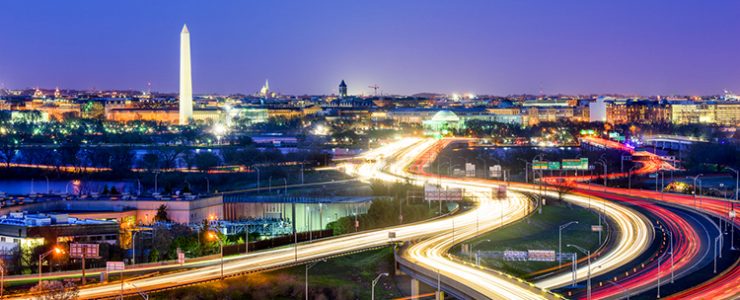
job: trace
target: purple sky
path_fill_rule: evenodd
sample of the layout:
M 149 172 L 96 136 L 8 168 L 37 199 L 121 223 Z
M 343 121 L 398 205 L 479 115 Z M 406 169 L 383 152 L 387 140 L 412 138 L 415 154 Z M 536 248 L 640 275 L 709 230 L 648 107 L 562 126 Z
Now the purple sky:
M 345 1 L 30 1 L 0 1 L 0 85 L 11 88 L 42 87 L 117 89 L 144 89 L 149 81 L 155 91 L 176 91 L 178 82 L 179 31 L 185 22 L 191 31 L 194 92 L 255 93 L 267 77 L 274 89 L 287 94 L 323 94 L 335 92 L 340 79 L 346 79 L 351 94 L 372 93 L 368 86 L 377 83 L 384 93 L 409 94 L 419 92 L 473 92 L 478 94 L 553 93 L 695 94 L 718 94 L 726 88 L 740 93 L 740 1 L 729 0 L 695 1 L 524 1 Z

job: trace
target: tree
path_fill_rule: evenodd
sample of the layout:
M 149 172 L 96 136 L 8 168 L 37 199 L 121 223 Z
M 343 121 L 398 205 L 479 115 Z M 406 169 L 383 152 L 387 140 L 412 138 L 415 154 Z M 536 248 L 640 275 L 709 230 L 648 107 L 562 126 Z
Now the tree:
M 160 160 L 159 162 L 159 157 L 157 154 L 153 153 L 148 153 L 144 154 L 141 161 L 142 165 L 147 171 L 152 173 L 159 168 Z
M 195 157 L 195 164 L 200 172 L 205 172 L 219 165 L 220 161 L 220 158 L 214 154 L 210 152 L 200 152 Z
M 69 282 L 65 283 L 61 281 L 42 281 L 37 285 L 31 288 L 29 292 L 40 294 L 34 299 L 43 300 L 63 300 L 78 299 L 79 295 L 79 289 L 73 282 Z
M 21 143 L 18 137 L 13 136 L 9 135 L 0 135 L 0 155 L 5 163 L 6 167 L 10 167 L 10 164 L 16 155 L 18 150 Z
M 169 222 L 170 220 L 168 216 L 167 210 L 167 206 L 165 204 L 161 204 L 158 208 L 156 213 L 154 217 L 154 221 L 157 222 Z

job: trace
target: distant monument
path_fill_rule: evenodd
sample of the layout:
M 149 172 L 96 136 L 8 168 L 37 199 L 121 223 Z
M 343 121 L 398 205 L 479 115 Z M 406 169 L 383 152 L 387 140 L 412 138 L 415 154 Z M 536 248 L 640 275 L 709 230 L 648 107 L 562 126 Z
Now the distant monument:
M 190 37 L 188 29 L 186 25 L 184 25 L 181 32 L 180 49 L 180 80 L 179 103 L 179 125 L 187 125 L 189 120 L 193 117 L 193 103 L 192 88 L 191 67 L 190 44 Z
M 339 97 L 342 98 L 346 98 L 347 96 L 347 86 L 344 80 L 343 79 L 339 85 Z
M 259 95 L 263 97 L 269 97 L 270 95 L 269 81 L 270 80 L 266 79 L 265 83 L 260 90 Z

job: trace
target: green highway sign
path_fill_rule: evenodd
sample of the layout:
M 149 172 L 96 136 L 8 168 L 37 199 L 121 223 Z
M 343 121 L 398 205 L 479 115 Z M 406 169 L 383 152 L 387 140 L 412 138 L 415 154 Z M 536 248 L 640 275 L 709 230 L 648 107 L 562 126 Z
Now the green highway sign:
M 588 158 L 581 158 L 579 159 L 563 159 L 562 162 L 562 169 L 565 170 L 588 170 L 588 165 L 589 163 Z
M 560 166 L 560 162 L 542 161 L 533 161 L 532 165 L 532 169 L 535 170 L 560 170 L 561 164 Z

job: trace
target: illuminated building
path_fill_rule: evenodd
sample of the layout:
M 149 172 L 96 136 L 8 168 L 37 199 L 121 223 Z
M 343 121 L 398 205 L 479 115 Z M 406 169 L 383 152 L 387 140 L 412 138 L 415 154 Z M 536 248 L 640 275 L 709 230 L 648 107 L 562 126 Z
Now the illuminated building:
M 541 122 L 555 122 L 565 120 L 575 122 L 589 122 L 589 109 L 581 106 L 558 106 L 556 107 L 533 107 L 523 108 L 523 112 L 526 116 L 527 126 L 533 126 L 538 124 Z
M 589 122 L 607 122 L 607 114 L 606 101 L 605 97 L 597 97 L 596 101 L 589 103 Z
M 671 109 L 670 104 L 652 100 L 642 100 L 634 101 L 630 100 L 623 102 L 611 102 L 607 103 L 607 122 L 613 124 L 628 124 L 632 123 L 651 124 L 656 124 L 671 123 Z
M 71 241 L 116 244 L 118 240 L 119 227 L 118 223 L 111 221 L 84 219 L 74 218 L 65 213 L 29 214 L 22 212 L 12 212 L 7 215 L 0 216 L 0 250 L 6 251 L 20 248 L 22 250 L 32 250 L 38 246 Z
M 344 80 L 342 80 L 339 85 L 339 98 L 346 98 L 347 96 L 347 86 Z
M 260 96 L 265 97 L 269 97 L 270 95 L 269 81 L 270 80 L 266 79 L 265 83 L 261 88 L 259 94 Z
M 179 124 L 180 118 L 180 112 L 174 109 L 164 108 L 114 108 L 106 111 L 106 119 L 108 120 L 120 122 L 141 121 L 149 121 L 172 124 Z M 204 109 L 198 109 L 191 113 L 190 119 L 197 122 L 212 122 L 219 121 L 223 118 L 224 114 L 222 110 L 217 108 L 206 108 Z
M 184 25 L 181 32 L 180 49 L 180 80 L 179 103 L 179 125 L 185 125 L 193 116 L 192 80 L 191 73 L 190 41 L 189 32 L 187 26 Z
M 727 126 L 740 126 L 740 102 L 726 102 L 708 101 L 706 102 L 677 102 L 671 104 L 671 119 L 673 124 L 711 124 Z

